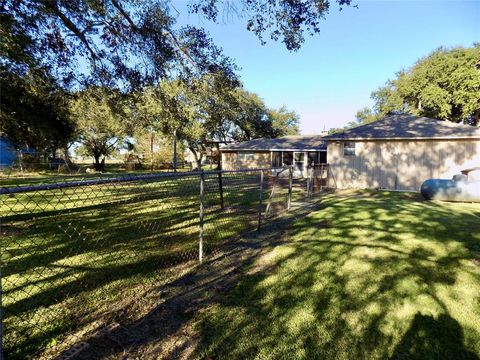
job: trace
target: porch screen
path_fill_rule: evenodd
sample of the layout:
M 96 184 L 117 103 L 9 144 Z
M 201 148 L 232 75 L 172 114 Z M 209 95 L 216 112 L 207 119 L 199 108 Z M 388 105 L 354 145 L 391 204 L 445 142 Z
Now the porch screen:
M 293 152 L 283 152 L 283 165 L 287 166 L 291 166 L 293 163 Z
M 320 154 L 319 158 L 320 164 L 326 164 L 327 162 L 327 151 L 322 151 L 318 153 Z
M 308 152 L 308 166 L 314 165 L 319 163 L 319 152 Z

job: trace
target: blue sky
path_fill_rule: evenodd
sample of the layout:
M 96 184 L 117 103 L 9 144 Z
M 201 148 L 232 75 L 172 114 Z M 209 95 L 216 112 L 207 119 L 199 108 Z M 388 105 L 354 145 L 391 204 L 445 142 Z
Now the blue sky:
M 263 47 L 256 37 L 245 29 L 245 19 L 234 19 L 217 25 L 202 19 L 197 15 L 182 16 L 178 24 L 187 23 L 205 26 L 217 45 L 223 48 L 226 55 L 232 57 L 241 68 L 240 75 L 246 89 L 258 93 L 270 107 L 285 105 L 299 113 L 302 134 L 317 134 L 324 128 L 339 127 L 355 119 L 356 110 L 371 105 L 370 93 L 403 68 L 409 67 L 419 58 L 428 54 L 440 46 L 470 46 L 476 41 L 480 41 L 480 0 L 470 1 L 357 1 L 358 8 L 346 8 L 339 13 L 337 6 L 332 7 L 321 27 L 321 33 L 311 37 L 307 36 L 306 41 L 298 52 L 288 52 L 281 43 L 269 42 Z M 182 14 L 188 1 L 172 1 Z

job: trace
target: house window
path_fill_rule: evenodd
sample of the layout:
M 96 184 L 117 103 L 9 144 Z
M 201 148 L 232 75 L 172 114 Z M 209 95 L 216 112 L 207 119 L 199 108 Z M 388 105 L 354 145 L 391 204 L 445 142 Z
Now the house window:
M 293 165 L 293 152 L 283 152 L 283 165 L 285 166 L 289 166 Z
M 345 142 L 344 145 L 344 156 L 355 156 L 355 143 L 353 142 Z
M 282 153 L 277 151 L 278 152 L 272 152 L 272 166 L 273 168 L 277 168 L 282 167 Z
M 238 161 L 251 161 L 255 159 L 255 154 L 253 153 L 249 153 L 239 152 L 238 151 L 237 156 Z

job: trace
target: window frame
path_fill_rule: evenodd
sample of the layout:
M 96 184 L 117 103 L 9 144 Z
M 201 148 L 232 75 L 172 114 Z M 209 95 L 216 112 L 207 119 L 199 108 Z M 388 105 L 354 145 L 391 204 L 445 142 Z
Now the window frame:
M 356 155 L 356 142 L 350 141 L 345 141 L 347 142 L 343 142 L 343 155 L 346 157 L 355 157 Z
M 237 161 L 243 162 L 244 161 L 251 161 L 255 160 L 255 153 L 253 152 L 239 152 L 241 151 L 237 152 Z
M 283 165 L 283 152 L 281 151 L 271 151 L 271 167 L 274 168 L 281 168 Z M 277 160 L 279 161 L 274 161 Z

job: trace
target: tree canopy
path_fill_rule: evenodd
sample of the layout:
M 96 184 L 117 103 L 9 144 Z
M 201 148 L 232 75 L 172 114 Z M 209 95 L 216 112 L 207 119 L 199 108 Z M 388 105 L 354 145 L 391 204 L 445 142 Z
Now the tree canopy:
M 162 81 L 157 87 L 149 87 L 136 95 L 134 116 L 136 124 L 142 123 L 146 127 L 162 133 L 167 136 L 175 136 L 187 146 L 199 163 L 208 145 L 214 142 L 242 141 L 260 137 L 275 137 L 298 133 L 298 115 L 284 107 L 278 110 L 268 108 L 259 96 L 240 87 L 232 88 L 227 85 L 222 77 L 214 76 L 208 76 L 191 84 L 178 79 L 173 81 Z
M 187 78 L 222 72 L 233 81 L 236 79 L 234 63 L 212 42 L 205 29 L 189 25 L 181 26 L 177 25 L 178 11 L 172 1 L 152 0 L 137 1 L 133 0 L 71 0 L 67 1 L 49 0 L 4 0 L 0 7 L 2 41 L 1 52 L 2 65 L 23 72 L 32 66 L 48 68 L 55 78 L 67 86 L 72 82 L 82 82 L 121 87 L 140 87 L 148 83 L 156 83 L 160 79 L 173 76 Z M 330 1 L 289 0 L 269 1 L 194 0 L 190 5 L 190 11 L 201 15 L 212 21 L 218 21 L 220 11 L 235 16 L 248 13 L 247 28 L 261 38 L 267 32 L 273 40 L 281 40 L 289 50 L 297 50 L 304 41 L 304 32 L 317 33 L 320 29 L 320 22 L 326 15 L 330 7 Z M 349 5 L 352 0 L 335 0 L 341 6 Z
M 357 119 L 364 123 L 372 121 L 393 112 L 407 112 L 415 115 L 447 120 L 478 126 L 480 122 L 480 44 L 476 44 L 470 48 L 440 48 L 429 55 L 417 61 L 415 65 L 406 70 L 400 71 L 395 79 L 387 81 L 385 85 L 373 92 L 371 96 L 374 101 L 373 109 L 365 108 L 357 112 Z
M 0 6 L 0 66 L 2 86 L 2 126 L 0 131 L 18 145 L 40 149 L 65 147 L 74 140 L 81 142 L 87 152 L 95 158 L 95 167 L 101 168 L 100 157 L 109 155 L 121 140 L 133 134 L 156 133 L 176 137 L 192 150 L 201 154 L 206 143 L 213 141 L 245 140 L 261 137 L 274 137 L 298 133 L 298 115 L 284 108 L 269 109 L 260 97 L 243 89 L 235 63 L 216 46 L 203 27 L 178 24 L 179 13 L 173 1 L 153 0 L 67 0 L 4 0 Z M 189 12 L 198 14 L 211 21 L 218 22 L 222 16 L 238 17 L 246 20 L 246 29 L 256 34 L 263 44 L 266 36 L 283 43 L 289 51 L 299 50 L 307 34 L 319 33 L 321 23 L 334 3 L 341 7 L 350 5 L 351 0 L 293 1 L 288 0 L 270 1 L 193 0 L 188 6 Z
M 57 87 L 54 81 L 42 73 L 30 73 L 24 77 L 13 73 L 2 70 L 0 78 L 1 97 L 0 106 L 0 133 L 8 138 L 16 147 L 33 149 L 43 153 L 53 153 L 60 148 L 65 148 L 70 141 L 75 138 L 75 125 L 71 119 L 68 107 L 69 99 L 69 94 Z
M 114 90 L 98 87 L 92 87 L 75 94 L 70 104 L 71 115 L 75 122 L 78 135 L 77 139 L 81 142 L 87 154 L 93 156 L 95 169 L 102 170 L 103 166 L 100 158 L 110 155 L 127 136 L 133 133 L 133 125 L 130 120 L 128 102 L 123 95 Z
M 299 50 L 305 39 L 304 34 L 306 33 L 311 35 L 320 32 L 320 23 L 327 15 L 333 1 L 325 0 L 316 1 L 306 0 L 296 0 L 298 1 L 284 0 L 277 1 L 265 0 L 252 1 L 250 0 L 232 1 L 224 0 L 199 0 L 194 2 L 190 6 L 193 12 L 203 14 L 207 19 L 218 22 L 221 17 L 230 16 L 233 14 L 245 14 L 247 30 L 253 32 L 260 40 L 265 45 L 264 36 L 268 35 L 273 41 L 282 41 L 287 49 L 295 51 Z M 352 0 L 335 0 L 341 11 L 343 6 L 347 6 L 351 4 Z

